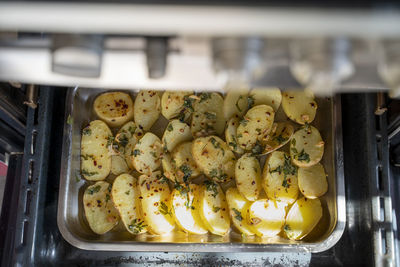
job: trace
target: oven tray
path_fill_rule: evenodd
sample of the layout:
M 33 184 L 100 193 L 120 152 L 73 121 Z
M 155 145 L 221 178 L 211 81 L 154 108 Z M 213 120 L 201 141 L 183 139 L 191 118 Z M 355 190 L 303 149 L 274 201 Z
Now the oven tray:
M 159 236 L 144 234 L 135 236 L 128 233 L 120 222 L 113 230 L 104 235 L 97 235 L 90 230 L 83 213 L 82 199 L 84 190 L 89 182 L 79 178 L 80 162 L 80 130 L 92 120 L 96 118 L 92 110 L 92 103 L 97 95 L 105 91 L 104 89 L 82 88 L 70 88 L 67 94 L 65 118 L 73 118 L 65 121 L 63 143 L 57 222 L 60 231 L 65 240 L 75 247 L 88 250 L 135 251 L 171 251 L 194 252 L 290 252 L 320 252 L 328 249 L 337 243 L 343 233 L 345 226 L 346 212 L 344 188 L 343 160 L 340 97 L 316 99 L 318 104 L 317 116 L 312 124 L 318 128 L 325 142 L 325 150 L 322 162 L 328 176 L 329 191 L 320 199 L 323 206 L 323 216 L 320 222 L 308 236 L 300 241 L 292 241 L 279 237 L 263 239 L 256 237 L 243 237 L 235 231 L 223 237 L 210 234 L 206 235 L 190 235 L 176 231 L 167 236 Z M 159 122 L 153 126 L 152 131 L 159 135 L 163 133 Z M 111 181 L 116 177 L 111 175 L 106 180 Z M 130 94 L 135 95 L 133 89 Z M 278 109 L 277 116 L 280 112 Z

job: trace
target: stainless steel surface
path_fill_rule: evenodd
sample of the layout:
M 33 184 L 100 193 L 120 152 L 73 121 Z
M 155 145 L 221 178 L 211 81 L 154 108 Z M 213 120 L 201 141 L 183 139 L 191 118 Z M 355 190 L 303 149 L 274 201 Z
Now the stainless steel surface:
M 148 37 L 146 40 L 146 51 L 147 65 L 149 78 L 156 79 L 162 78 L 165 74 L 167 65 L 168 41 L 168 38 L 158 37 Z
M 59 194 L 57 224 L 65 240 L 79 248 L 91 250 L 138 251 L 174 251 L 197 252 L 254 252 L 258 251 L 281 252 L 320 252 L 328 249 L 338 242 L 344 230 L 346 215 L 344 188 L 340 98 L 326 99 L 318 99 L 319 111 L 313 124 L 319 128 L 326 143 L 325 155 L 322 162 L 328 175 L 329 190 L 322 200 L 324 211 L 323 217 L 314 231 L 302 241 L 290 241 L 279 237 L 262 240 L 257 238 L 241 240 L 241 235 L 233 231 L 226 237 L 220 237 L 212 235 L 199 236 L 189 235 L 175 232 L 169 236 L 158 236 L 146 235 L 133 236 L 124 230 L 121 224 L 107 234 L 100 236 L 92 233 L 87 224 L 82 213 L 82 194 L 89 182 L 75 179 L 80 170 L 80 131 L 89 121 L 95 119 L 92 109 L 92 101 L 98 93 L 104 92 L 104 89 L 95 89 L 75 88 L 68 91 L 66 103 L 66 118 L 69 114 L 73 119 L 72 126 L 65 122 Z M 154 130 L 161 134 L 162 128 L 154 126 Z M 111 180 L 115 177 L 111 176 L 106 180 Z
M 36 86 L 31 84 L 27 86 L 26 93 L 26 100 L 23 104 L 27 105 L 27 106 L 32 108 L 35 109 L 37 108 L 37 101 L 38 91 Z

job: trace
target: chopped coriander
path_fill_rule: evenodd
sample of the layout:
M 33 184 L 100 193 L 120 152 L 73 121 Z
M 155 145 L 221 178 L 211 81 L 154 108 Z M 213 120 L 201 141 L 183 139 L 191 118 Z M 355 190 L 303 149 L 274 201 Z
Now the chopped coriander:
M 237 134 L 237 138 L 241 138 L 242 136 L 242 134 Z
M 108 194 L 106 194 L 106 204 L 110 199 L 110 195 Z
M 241 119 L 239 123 L 244 126 L 246 126 L 249 121 L 250 120 L 248 120 L 245 118 L 242 119 L 242 121 Z
M 235 105 L 239 112 L 243 112 L 242 111 L 239 105 L 239 101 L 244 98 L 242 97 L 244 96 L 240 95 L 235 104 Z
M 285 176 L 282 182 L 282 187 L 284 187 L 286 192 L 289 192 L 287 190 L 290 186 L 290 184 L 288 182 L 286 177 Z
M 285 224 L 283 228 L 284 231 L 287 232 L 291 230 L 291 227 L 287 224 Z
M 98 174 L 98 172 L 89 172 L 88 170 L 84 169 L 82 169 L 81 172 L 83 175 L 88 176 L 92 176 L 96 174 Z
M 85 160 L 86 160 L 90 159 L 95 160 L 94 156 L 92 155 L 86 154 L 82 154 L 81 157 Z
M 264 149 L 264 147 L 257 139 L 255 146 L 251 149 L 252 155 L 258 155 L 262 153 Z
M 171 123 L 169 124 L 168 125 L 167 129 L 169 132 L 173 131 L 173 127 Z
M 128 191 L 125 192 L 126 195 L 129 195 L 130 193 L 129 189 Z
M 89 188 L 88 190 L 88 194 L 93 195 L 95 193 L 96 193 L 100 191 L 101 187 L 102 186 L 98 185 L 97 186 Z
M 118 143 L 123 147 L 127 147 L 126 146 L 129 142 L 129 140 L 127 136 L 126 135 L 122 135 L 122 137 L 118 139 Z
M 210 140 L 211 143 L 213 144 L 214 148 L 220 148 L 220 143 L 213 137 L 211 137 Z
M 184 164 L 182 165 L 181 165 L 179 169 L 183 172 L 184 176 L 183 175 L 183 180 L 186 184 L 187 183 L 192 174 L 192 171 L 188 165 Z
M 206 99 L 211 99 L 211 93 L 203 93 L 200 95 L 200 99 L 199 103 L 203 103 L 201 102 L 208 100 Z
M 304 149 L 302 149 L 300 153 L 296 156 L 297 160 L 301 161 L 310 162 L 310 158 L 309 154 L 304 151 Z
M 235 208 L 232 208 L 232 209 L 236 215 L 235 214 L 235 219 L 239 220 L 240 221 L 244 220 L 243 219 L 243 218 L 240 211 Z
M 295 154 L 299 154 L 298 153 L 297 149 L 293 147 L 292 149 L 291 147 L 291 151 Z
M 184 110 L 183 110 L 179 113 L 178 118 L 180 122 L 184 122 L 185 120 L 185 115 Z
M 290 157 L 285 154 L 284 155 L 284 161 L 283 172 L 286 178 L 287 175 L 295 175 L 297 173 L 297 169 L 296 166 L 292 165 L 290 158 Z
M 162 201 L 160 201 L 160 203 L 159 212 L 164 215 L 168 215 L 172 216 L 172 211 L 168 209 L 168 206 Z
M 213 211 L 214 213 L 218 212 L 221 208 L 219 207 L 213 206 Z
M 128 131 L 132 134 L 130 135 L 134 135 L 134 134 L 136 130 L 136 126 L 130 126 L 128 129 Z
M 294 137 L 291 142 L 291 143 L 294 147 L 296 144 L 296 139 Z
M 213 113 L 205 112 L 205 115 L 208 120 L 216 120 L 217 117 L 215 113 Z
M 169 182 L 168 181 L 168 179 L 164 174 L 162 175 L 158 178 L 162 184 L 163 183 Z
M 206 186 L 206 190 L 210 192 L 213 192 L 212 196 L 215 198 L 218 194 L 218 186 L 215 182 L 207 180 L 205 181 L 204 182 Z
M 248 96 L 247 101 L 248 99 L 248 109 L 252 108 L 253 106 L 255 101 L 253 96 Z
M 68 115 L 67 122 L 67 124 L 72 125 L 73 125 L 73 119 L 71 115 Z
M 261 133 L 261 129 L 260 128 L 256 128 L 256 130 L 259 136 Z
M 144 224 L 144 221 L 139 221 L 138 219 L 134 219 L 134 221 L 133 219 L 130 225 L 128 225 L 128 229 L 132 231 L 133 231 L 133 233 L 137 234 L 141 232 L 145 227 L 147 227 L 148 226 Z
M 157 158 L 157 156 L 156 152 L 152 151 L 149 153 L 155 158 Z
M 192 112 L 194 111 L 192 104 L 193 104 L 194 99 L 189 97 L 190 96 L 184 96 L 184 103 L 183 105 L 184 107 Z
M 209 174 L 211 177 L 216 177 L 218 174 L 218 170 L 216 169 L 212 169 Z
M 276 169 L 272 170 L 269 168 L 269 173 L 272 173 L 270 174 L 277 172 L 280 174 L 282 171 L 282 166 L 278 166 Z
M 277 135 L 279 136 L 275 136 L 274 139 L 275 140 L 279 143 L 277 144 L 281 144 L 285 142 L 285 140 L 286 142 L 288 138 L 285 138 L 281 135 Z
M 112 145 L 114 141 L 114 137 L 111 135 L 109 135 L 107 139 L 107 146 L 108 146 Z
M 91 130 L 89 127 L 85 127 L 87 128 L 84 128 L 82 132 L 84 136 L 85 135 L 89 135 L 90 136 L 92 131 Z
M 141 154 L 141 151 L 139 149 L 135 149 L 133 152 L 133 156 L 135 157 Z

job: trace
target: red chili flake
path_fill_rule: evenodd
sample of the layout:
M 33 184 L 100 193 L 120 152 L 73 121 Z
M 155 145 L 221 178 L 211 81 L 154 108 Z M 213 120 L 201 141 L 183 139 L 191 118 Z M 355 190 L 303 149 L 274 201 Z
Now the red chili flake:
M 143 197 L 141 196 L 139 196 L 139 199 L 143 199 Z
M 147 182 L 146 185 L 147 190 L 150 190 L 150 186 Z
M 94 166 L 97 166 L 97 161 L 95 159 L 93 162 Z
M 114 101 L 115 103 L 116 108 L 117 107 L 121 106 L 121 105 L 118 101 Z
M 157 188 L 156 190 L 155 188 L 154 192 L 158 192 Z
M 101 169 L 102 167 L 102 165 L 99 165 L 98 168 Z
M 123 106 L 124 109 L 127 109 L 128 107 L 127 103 L 126 105 L 125 103 Z
M 255 181 L 252 181 L 252 185 L 255 185 Z
M 157 207 L 158 206 L 158 202 L 155 202 L 154 205 L 155 206 Z
M 266 112 L 267 115 L 271 115 L 271 113 L 270 112 Z

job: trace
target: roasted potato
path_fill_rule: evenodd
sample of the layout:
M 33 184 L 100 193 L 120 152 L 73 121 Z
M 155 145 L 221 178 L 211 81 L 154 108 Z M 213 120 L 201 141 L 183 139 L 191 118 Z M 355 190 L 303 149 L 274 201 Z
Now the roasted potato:
M 118 212 L 115 208 L 110 196 L 111 192 L 111 186 L 108 182 L 100 181 L 93 184 L 95 185 L 88 186 L 84 192 L 83 199 L 83 203 L 85 215 L 90 228 L 97 234 L 103 234 L 111 230 L 118 223 L 119 217 Z
M 177 181 L 179 183 L 184 183 L 183 179 L 183 175 L 180 179 L 176 174 L 177 171 L 175 163 L 172 161 L 171 156 L 169 153 L 164 153 L 161 161 L 162 163 L 163 171 L 163 175 L 171 181 L 173 182 Z
M 199 192 L 199 198 L 200 216 L 205 226 L 211 233 L 222 236 L 228 233 L 230 226 L 229 210 L 224 193 L 218 184 L 212 181 L 206 181 L 204 185 L 201 185 Z
M 192 142 L 186 142 L 177 146 L 172 153 L 172 159 L 175 164 L 176 168 L 176 173 L 179 178 L 178 180 L 186 182 L 195 177 L 200 176 L 201 172 L 194 159 L 192 155 Z
M 205 234 L 208 232 L 203 224 L 199 213 L 199 209 L 196 209 L 194 204 L 197 200 L 199 188 L 199 186 L 194 184 L 189 185 L 191 186 L 179 186 L 174 189 L 172 193 L 172 201 L 173 213 L 175 221 L 179 228 L 186 232 L 194 234 Z
M 140 175 L 138 183 L 141 197 L 140 198 L 145 222 L 148 227 L 148 231 L 154 234 L 162 235 L 170 233 L 174 229 L 175 225 L 173 215 L 170 198 L 170 190 L 167 182 L 162 180 L 161 171 L 157 171 L 149 175 Z
M 157 120 L 159 117 L 161 108 L 160 105 L 160 98 L 158 92 L 154 91 L 149 91 L 141 90 L 137 95 L 135 100 L 134 111 L 134 118 L 135 122 L 139 128 L 147 132 Z
M 309 167 L 318 163 L 322 158 L 324 151 L 324 143 L 318 130 L 314 126 L 308 125 L 295 132 L 290 143 L 290 153 L 293 163 L 300 167 Z
M 235 178 L 237 187 L 241 195 L 249 201 L 253 201 L 257 200 L 259 195 L 262 190 L 261 172 L 261 168 L 259 162 L 255 156 L 251 156 L 251 154 L 245 154 L 237 160 L 235 167 Z
M 326 193 L 328 189 L 327 177 L 323 166 L 319 163 L 318 163 L 310 167 L 304 168 L 298 168 L 298 183 L 300 191 L 306 198 L 312 199 L 320 197 Z
M 272 200 L 281 201 L 290 204 L 294 202 L 297 198 L 299 193 L 298 186 L 297 171 L 297 167 L 293 165 L 290 159 L 289 155 L 281 151 L 274 151 L 268 157 L 264 166 L 263 175 L 263 186 L 268 198 Z
M 254 106 L 261 105 L 266 105 L 270 106 L 274 109 L 275 113 L 278 109 L 280 105 L 282 100 L 282 96 L 281 92 L 279 88 L 275 88 L 271 87 L 273 88 L 256 88 L 250 91 L 249 96 L 251 102 L 254 103 Z
M 192 150 L 192 154 L 195 161 L 197 165 L 204 174 L 209 177 L 218 182 L 226 182 L 230 180 L 234 177 L 235 165 L 236 160 L 234 155 L 225 142 L 216 136 L 210 136 L 208 137 L 204 137 L 198 138 L 193 141 Z
M 283 109 L 286 115 L 292 120 L 300 124 L 310 123 L 314 120 L 316 113 L 317 108 L 317 104 L 314 99 L 314 96 L 312 92 L 307 90 L 302 91 L 287 91 L 283 93 L 282 104 Z
M 147 232 L 147 226 L 144 221 L 143 214 L 141 210 L 141 204 L 139 198 L 140 195 L 138 186 L 137 185 L 137 179 L 128 174 L 122 174 L 115 178 L 112 187 L 111 194 L 113 202 L 115 206 L 119 213 L 121 220 L 129 233 L 138 234 Z
M 119 155 L 112 155 L 111 158 L 111 173 L 115 175 L 119 175 L 123 173 L 127 173 L 129 172 L 129 168 L 126 161 L 125 162 L 125 158 Z
M 131 159 L 134 167 L 139 173 L 148 174 L 155 170 L 159 168 L 161 164 L 161 159 L 163 152 L 161 141 L 157 136 L 150 132 L 148 132 L 139 140 L 135 146 L 134 151 L 133 149 Z
M 299 240 L 301 239 L 311 232 L 313 228 L 317 225 L 320 220 L 322 216 L 322 208 L 321 203 L 319 199 L 308 199 L 303 197 L 297 200 L 292 206 L 288 212 L 285 224 L 283 228 L 285 235 L 290 239 L 295 240 Z
M 292 137 L 294 132 L 294 127 L 289 123 L 283 122 L 274 123 L 271 133 L 261 142 L 261 143 L 265 150 L 261 153 L 263 154 L 267 154 L 272 152 L 280 148 L 289 142 Z
M 217 93 L 202 93 L 193 101 L 192 105 L 194 112 L 192 116 L 191 129 L 192 134 L 194 137 L 198 137 L 210 135 L 220 135 L 224 132 L 226 122 L 224 118 L 223 109 L 223 105 L 224 101 L 221 95 Z
M 239 146 L 238 143 L 236 134 L 240 119 L 239 118 L 237 115 L 234 115 L 228 122 L 225 131 L 225 139 L 227 143 L 233 152 L 240 154 L 242 154 L 244 153 L 244 149 Z
M 164 117 L 169 120 L 177 117 L 183 115 L 183 119 L 184 118 L 188 115 L 187 109 L 185 106 L 185 101 L 189 96 L 193 95 L 193 91 L 165 91 L 162 96 L 161 99 L 161 112 Z
M 237 115 L 241 117 L 245 114 L 248 108 L 248 89 L 246 88 L 231 88 L 227 93 L 225 97 L 223 107 L 224 117 L 227 122 L 232 116 Z
M 248 207 L 251 203 L 240 194 L 237 188 L 231 186 L 226 192 L 226 197 L 228 205 L 231 218 L 233 224 L 242 234 L 247 235 L 255 235 L 251 228 L 251 226 L 247 223 L 246 219 L 246 213 Z
M 143 131 L 137 127 L 133 121 L 129 121 L 121 127 L 116 136 L 113 145 L 115 151 L 119 157 L 123 157 L 130 170 L 134 168 L 132 164 L 131 157 L 135 146 L 138 140 L 143 137 L 144 133 Z M 119 173 L 112 173 L 118 175 L 122 173 L 128 171 L 124 171 Z
M 97 96 L 94 102 L 93 106 L 95 113 L 99 118 L 107 123 L 111 127 L 118 127 L 122 125 L 128 121 L 133 118 L 134 109 L 134 105 L 132 99 L 129 94 L 121 92 L 108 92 Z
M 280 233 L 285 222 L 286 211 L 285 210 L 286 205 L 282 203 L 272 201 L 272 200 L 262 199 L 254 202 L 248 207 L 247 212 L 247 222 L 251 227 L 257 236 L 264 237 L 274 237 Z
M 91 121 L 90 124 L 82 130 L 81 149 L 81 173 L 86 180 L 93 181 L 104 180 L 108 175 L 111 169 L 111 155 L 109 150 L 109 146 L 111 146 L 113 138 L 112 132 L 109 128 L 104 122 L 99 120 Z
M 240 124 L 237 129 L 237 137 L 238 143 L 240 147 L 246 150 L 250 150 L 256 145 L 257 141 L 263 140 L 270 132 L 272 128 L 275 113 L 272 107 L 265 105 L 261 105 L 253 107 L 249 110 L 240 122 Z
M 188 141 L 192 140 L 192 136 L 190 128 L 186 123 L 181 122 L 178 120 L 171 120 L 166 128 L 162 138 L 163 144 L 167 151 L 171 152 L 178 144 Z

